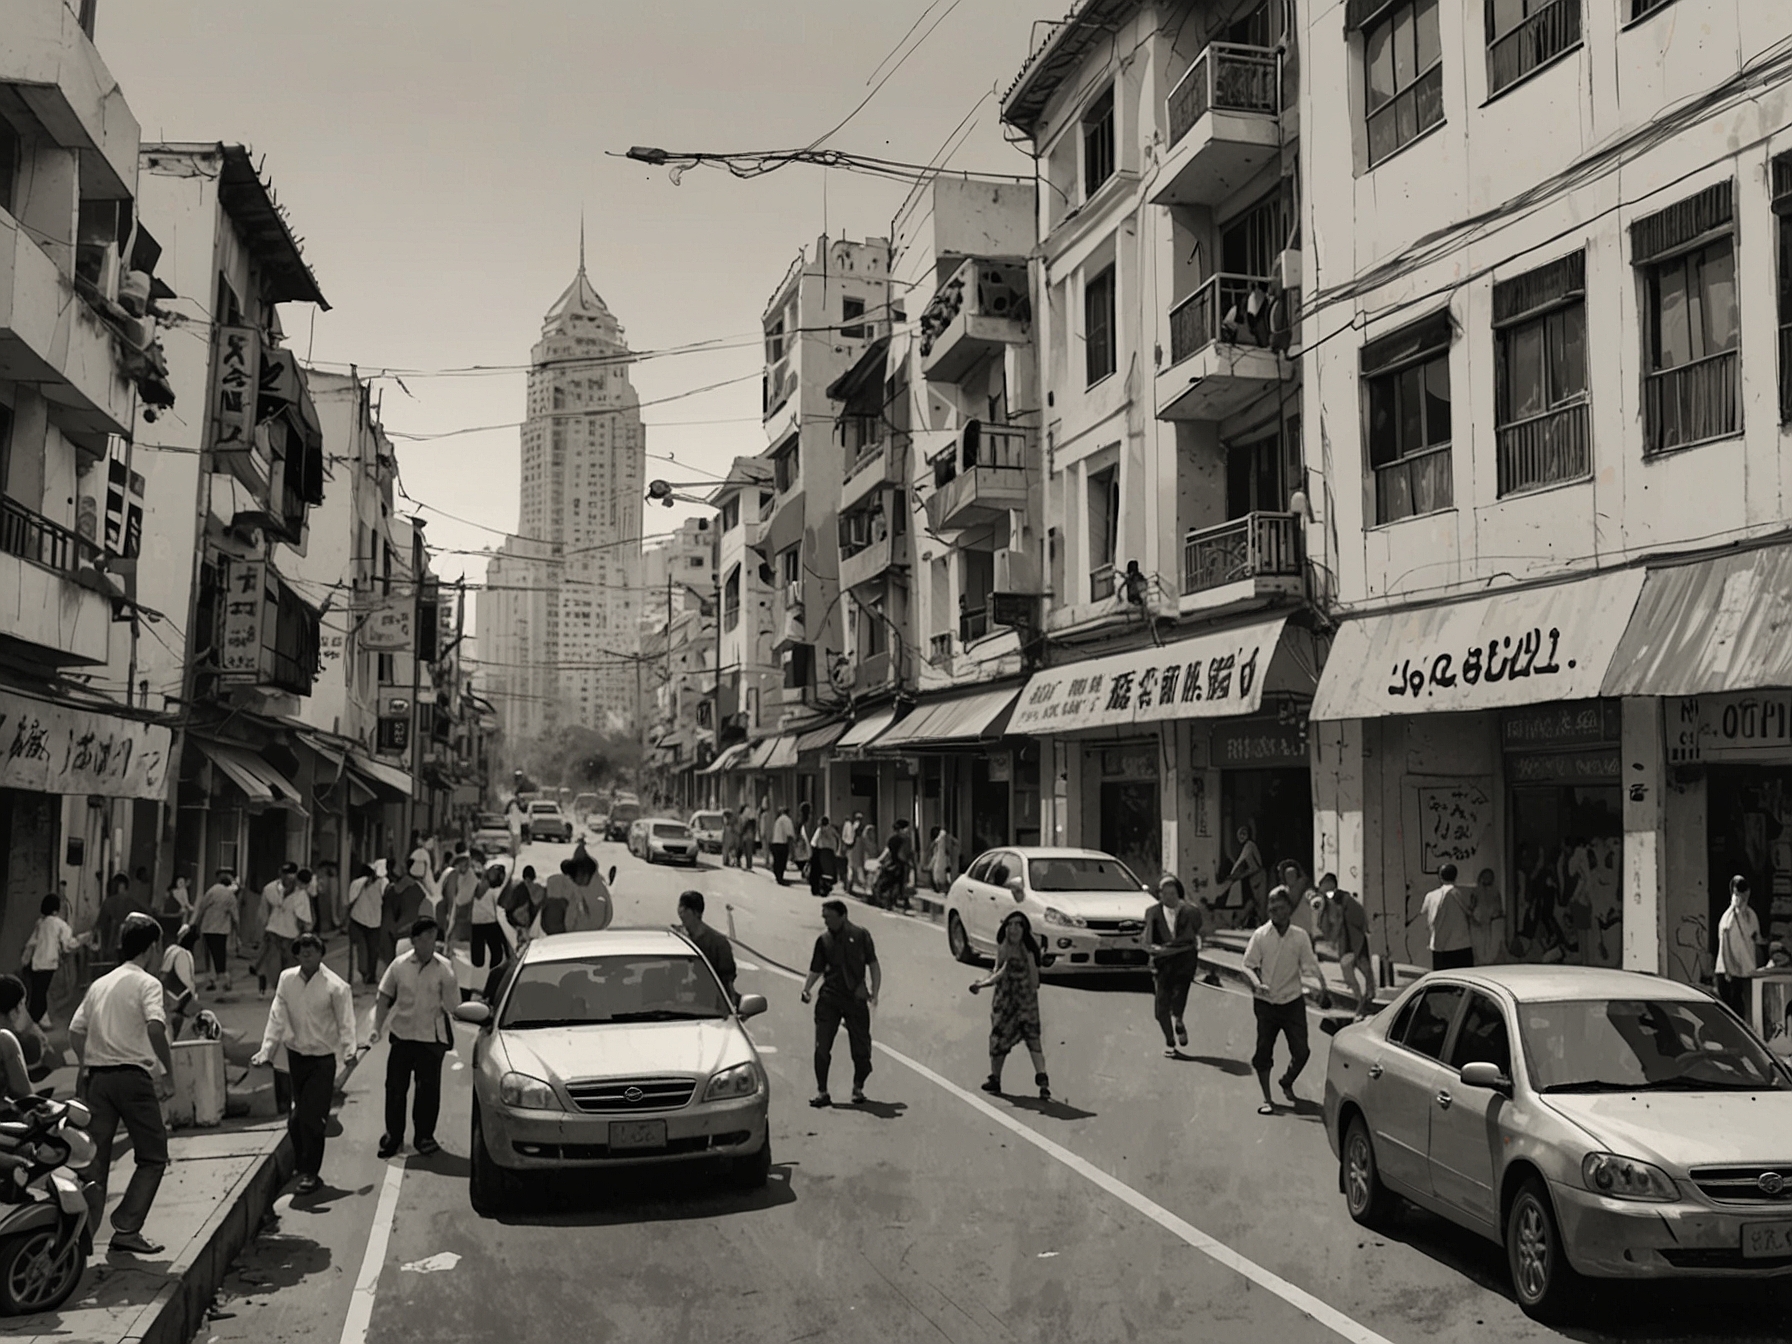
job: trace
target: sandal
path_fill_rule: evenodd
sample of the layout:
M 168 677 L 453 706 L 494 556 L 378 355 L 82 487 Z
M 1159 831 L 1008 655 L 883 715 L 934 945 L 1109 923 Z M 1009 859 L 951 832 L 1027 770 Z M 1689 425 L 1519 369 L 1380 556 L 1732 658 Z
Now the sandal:
M 1276 1107 L 1271 1103 L 1266 1102 L 1257 1107 L 1257 1113 L 1261 1116 L 1272 1116 L 1276 1114 Z

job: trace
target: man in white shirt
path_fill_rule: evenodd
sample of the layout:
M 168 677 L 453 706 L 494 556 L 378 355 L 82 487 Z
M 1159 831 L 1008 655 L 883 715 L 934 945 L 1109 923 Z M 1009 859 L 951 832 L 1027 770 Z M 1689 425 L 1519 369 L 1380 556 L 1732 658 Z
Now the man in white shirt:
M 772 828 L 769 847 L 771 868 L 778 885 L 785 885 L 785 875 L 791 852 L 792 843 L 797 833 L 796 827 L 789 814 L 788 808 L 780 808 Z
M 270 982 L 278 979 L 279 974 L 292 966 L 291 941 L 311 926 L 311 898 L 309 888 L 310 870 L 301 871 L 293 862 L 283 866 L 280 878 L 264 887 L 262 898 L 263 946 L 256 965 L 260 992 L 266 995 Z
M 1277 1109 L 1271 1099 L 1269 1077 L 1277 1034 L 1286 1038 L 1290 1059 L 1288 1068 L 1278 1083 L 1291 1108 L 1300 1105 L 1292 1087 L 1310 1056 L 1302 976 L 1310 976 L 1321 988 L 1321 1008 L 1330 1008 L 1330 998 L 1308 933 L 1290 923 L 1294 899 L 1285 886 L 1278 886 L 1268 894 L 1269 922 L 1257 928 L 1250 937 L 1243 958 L 1243 969 L 1253 988 L 1256 1023 L 1256 1048 L 1251 1063 L 1259 1081 L 1263 1099 L 1258 1114 L 1273 1115 Z
M 1456 885 L 1458 871 L 1454 863 L 1444 863 L 1439 871 L 1440 884 L 1423 898 L 1422 911 L 1428 925 L 1432 970 L 1472 968 L 1474 964 L 1472 930 L 1468 898 Z
M 377 971 L 384 914 L 385 860 L 381 859 L 371 866 L 364 865 L 351 884 L 349 898 L 348 922 L 351 946 L 351 980 L 358 962 L 363 983 L 370 987 L 377 985 Z
M 166 1027 L 163 986 L 149 968 L 160 959 L 161 927 L 153 917 L 132 914 L 124 919 L 119 937 L 120 965 L 90 985 L 70 1024 L 70 1039 L 82 1067 L 76 1087 L 92 1114 L 88 1132 L 96 1151 L 87 1171 L 92 1224 L 97 1227 L 106 1202 L 106 1191 L 117 1128 L 123 1124 L 133 1145 L 134 1171 L 128 1187 L 112 1216 L 112 1249 L 153 1256 L 164 1249 L 141 1232 L 169 1161 L 167 1134 L 160 1102 L 173 1094 L 172 1063 Z M 159 1079 L 152 1074 L 158 1063 L 163 1071 Z
M 282 973 L 270 1009 L 262 1046 L 252 1062 L 267 1065 L 281 1047 L 285 1048 L 293 1095 L 287 1126 L 294 1150 L 299 1194 L 312 1194 L 321 1187 L 320 1171 L 338 1058 L 346 1065 L 358 1052 L 352 996 L 348 983 L 323 964 L 324 942 L 317 934 L 305 933 L 294 940 L 292 951 L 299 965 Z
M 461 1000 L 457 974 L 447 960 L 435 954 L 439 925 L 428 917 L 418 919 L 410 926 L 410 949 L 391 963 L 380 982 L 371 1040 L 377 1042 L 390 1021 L 391 1035 L 385 1086 L 385 1130 L 378 1149 L 381 1160 L 394 1156 L 402 1146 L 407 1095 L 415 1078 L 415 1098 L 412 1111 L 415 1151 L 425 1157 L 440 1150 L 433 1133 L 439 1115 L 442 1062 L 452 1043 L 452 1013 Z
M 1731 904 L 1720 919 L 1717 932 L 1715 979 L 1718 998 L 1747 1021 L 1749 1016 L 1749 994 L 1748 979 L 1755 975 L 1759 965 L 1759 951 L 1764 944 L 1757 916 L 1750 906 L 1750 887 L 1745 878 L 1733 875 L 1730 885 Z

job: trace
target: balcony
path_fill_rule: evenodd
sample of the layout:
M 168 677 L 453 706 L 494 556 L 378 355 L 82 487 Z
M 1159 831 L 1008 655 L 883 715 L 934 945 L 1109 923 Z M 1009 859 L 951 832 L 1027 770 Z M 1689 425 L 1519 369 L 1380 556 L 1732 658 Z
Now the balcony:
M 1213 206 L 1230 197 L 1280 154 L 1280 64 L 1274 49 L 1216 42 L 1204 50 L 1167 99 L 1170 146 L 1162 162 L 1150 200 L 1155 204 Z
M 119 84 L 80 25 L 76 5 L 48 0 L 33 0 L 5 7 L 6 41 L 0 45 L 0 79 L 54 145 L 81 152 L 82 195 L 92 199 L 129 198 L 137 177 L 139 130 Z
M 75 533 L 6 498 L 0 496 L 0 633 L 0 645 L 12 640 L 29 646 L 32 658 L 55 665 L 91 665 L 107 663 L 112 619 L 111 601 L 100 588 L 83 579 L 82 574 L 97 583 L 89 564 L 96 548 Z
M 896 687 L 899 682 L 899 663 L 892 653 L 887 651 L 857 659 L 854 668 L 854 694 L 861 696 Z
M 952 665 L 953 649 L 953 636 L 951 632 L 931 635 L 929 645 L 929 661 L 935 666 L 949 671 Z
M 881 438 L 861 448 L 848 467 L 842 487 L 839 508 L 842 512 L 850 511 L 876 490 L 891 488 L 906 488 L 909 480 L 909 456 L 907 443 L 885 438 Z
M 1585 401 L 1497 427 L 1498 492 L 1501 497 L 1587 477 L 1592 471 L 1589 406 Z
M 1031 315 L 1027 267 L 1023 264 L 994 262 L 973 258 L 964 262 L 935 294 L 920 319 L 922 367 L 924 379 L 955 384 L 988 355 L 997 354 L 1007 345 L 1026 345 L 1031 339 Z
M 854 590 L 878 580 L 891 569 L 906 565 L 906 532 L 899 523 L 894 528 L 889 524 L 892 517 L 899 518 L 901 496 L 893 493 L 885 497 L 884 506 L 841 516 L 839 523 L 839 541 L 840 549 L 839 578 L 842 589 Z
M 1266 278 L 1221 273 L 1214 276 L 1170 311 L 1170 363 L 1156 375 L 1157 416 L 1161 420 L 1220 420 L 1240 411 L 1282 380 L 1281 358 L 1270 346 L 1271 281 Z M 1258 306 L 1255 315 L 1249 309 L 1254 301 Z
M 1299 522 L 1293 513 L 1255 512 L 1215 526 L 1190 530 L 1185 537 L 1181 610 L 1183 614 L 1208 614 L 1234 607 L 1256 605 L 1268 597 L 1299 594 L 1301 581 Z
M 964 427 L 951 449 L 934 461 L 934 490 L 926 504 L 930 529 L 942 533 L 1006 524 L 1010 512 L 1027 508 L 1029 483 L 1028 456 L 1030 431 L 1019 426 L 989 425 L 972 420 Z
M 1733 349 L 1686 364 L 1647 374 L 1644 385 L 1644 454 L 1652 455 L 1740 433 L 1740 403 L 1738 393 L 1738 355 Z

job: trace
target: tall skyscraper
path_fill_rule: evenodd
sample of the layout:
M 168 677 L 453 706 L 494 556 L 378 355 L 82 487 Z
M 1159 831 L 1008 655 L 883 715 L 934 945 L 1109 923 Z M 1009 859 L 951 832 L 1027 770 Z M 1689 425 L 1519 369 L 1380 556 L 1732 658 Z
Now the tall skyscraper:
M 639 594 L 632 589 L 639 565 L 645 467 L 645 438 L 637 393 L 629 381 L 626 334 L 587 278 L 581 239 L 580 265 L 574 280 L 544 316 L 541 338 L 533 348 L 521 445 L 520 526 L 493 557 L 478 610 L 481 654 L 506 737 L 513 745 L 573 723 L 614 732 L 632 728 L 636 710 Z

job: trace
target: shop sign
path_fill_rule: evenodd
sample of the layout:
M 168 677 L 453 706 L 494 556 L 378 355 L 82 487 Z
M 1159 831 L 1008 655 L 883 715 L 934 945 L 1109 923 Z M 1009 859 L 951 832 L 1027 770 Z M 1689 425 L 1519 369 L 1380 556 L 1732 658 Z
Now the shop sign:
M 219 657 L 220 683 L 250 686 L 257 683 L 260 673 L 264 614 L 277 605 L 277 594 L 270 598 L 267 588 L 267 566 L 260 561 L 232 561 L 224 569 L 224 607 Z
M 408 653 L 412 646 L 411 628 L 415 605 L 411 597 L 404 596 L 385 600 L 367 611 L 360 633 L 360 644 L 364 650 L 381 653 Z
M 998 751 L 990 754 L 987 758 L 988 781 L 993 782 L 1012 782 L 1012 754 L 1005 751 Z
M 1507 755 L 1505 764 L 1507 782 L 1513 784 L 1542 783 L 1565 784 L 1616 785 L 1621 777 L 1620 754 L 1616 751 L 1601 752 L 1550 752 Z
M 1288 767 L 1305 768 L 1309 763 L 1306 736 L 1301 726 L 1272 720 L 1247 720 L 1216 723 L 1211 736 L 1211 765 L 1215 768 Z
M 251 452 L 254 448 L 261 370 L 259 333 L 252 327 L 224 326 L 218 330 L 218 346 L 211 397 L 213 449 L 218 452 Z
M 166 767 L 171 737 L 169 728 L 0 693 L 0 787 L 55 795 L 98 795 L 107 797 L 157 799 L 166 794 Z
M 1665 705 L 1668 761 L 1672 764 L 1756 760 L 1792 755 L 1792 691 L 1767 691 L 1670 698 Z
M 1620 706 L 1616 700 L 1601 700 L 1537 706 L 1505 711 L 1500 718 L 1502 747 L 1509 752 L 1537 751 L 1618 741 L 1620 734 Z
M 1106 779 L 1125 779 L 1148 780 L 1159 778 L 1156 744 L 1145 744 L 1139 746 L 1103 749 L 1100 753 L 1101 776 Z
M 378 751 L 386 753 L 400 753 L 408 750 L 410 741 L 410 722 L 408 718 L 382 716 L 378 721 L 377 744 Z

